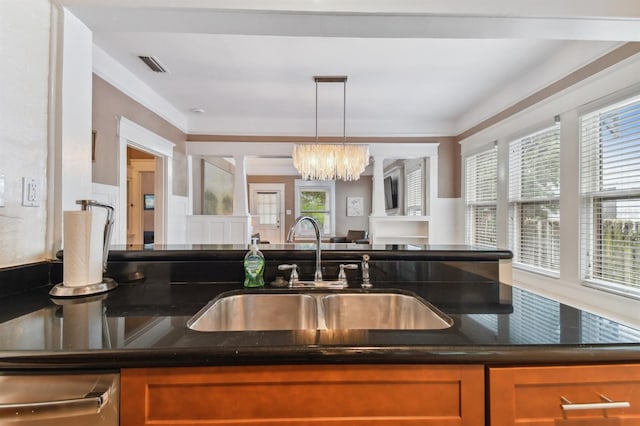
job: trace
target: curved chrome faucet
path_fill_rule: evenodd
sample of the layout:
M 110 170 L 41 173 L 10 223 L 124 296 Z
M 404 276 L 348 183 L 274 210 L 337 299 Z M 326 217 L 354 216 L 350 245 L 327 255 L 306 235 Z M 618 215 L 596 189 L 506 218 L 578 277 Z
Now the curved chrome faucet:
M 295 230 L 297 225 L 304 220 L 308 220 L 312 225 L 314 229 L 316 238 L 316 261 L 315 268 L 314 281 L 319 282 L 323 280 L 321 269 L 321 236 L 319 224 L 316 219 L 310 216 L 300 216 L 296 218 L 288 233 L 287 241 L 292 242 L 295 235 Z

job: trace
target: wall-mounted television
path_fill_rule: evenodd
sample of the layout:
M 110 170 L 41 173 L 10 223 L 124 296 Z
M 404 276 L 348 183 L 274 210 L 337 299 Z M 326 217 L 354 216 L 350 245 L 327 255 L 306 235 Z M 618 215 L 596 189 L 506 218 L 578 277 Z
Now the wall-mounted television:
M 153 194 L 144 194 L 144 210 L 154 210 L 155 206 L 155 195 Z
M 385 202 L 385 209 L 394 209 L 398 208 L 398 182 L 397 177 L 387 176 L 384 180 Z

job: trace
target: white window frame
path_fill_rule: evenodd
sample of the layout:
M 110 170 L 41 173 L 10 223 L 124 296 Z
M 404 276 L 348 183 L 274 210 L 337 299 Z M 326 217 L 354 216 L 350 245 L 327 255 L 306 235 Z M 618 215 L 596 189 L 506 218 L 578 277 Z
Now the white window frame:
M 296 179 L 295 182 L 295 213 L 297 218 L 302 214 L 300 208 L 300 196 L 302 191 L 315 190 L 322 191 L 326 191 L 329 196 L 329 204 L 330 230 L 326 233 L 323 228 L 320 229 L 322 237 L 330 237 L 335 235 L 336 220 L 335 205 L 335 181 L 320 181 Z M 315 238 L 315 234 L 302 232 L 301 232 L 295 236 L 303 239 L 306 238 Z
M 601 149 L 599 143 L 596 149 L 589 149 L 588 142 L 585 134 L 587 122 L 591 117 L 631 105 L 640 106 L 640 95 L 636 92 L 623 98 L 613 99 L 605 104 L 599 104 L 588 110 L 582 111 L 579 117 L 580 155 L 580 198 L 581 202 L 580 227 L 580 240 L 581 256 L 580 267 L 582 283 L 587 286 L 634 298 L 640 298 L 640 288 L 635 284 L 618 280 L 603 278 L 596 265 L 606 265 L 608 260 L 596 255 L 601 251 L 595 247 L 602 246 L 596 234 L 600 208 L 595 206 L 598 202 L 636 200 L 640 200 L 640 184 L 626 188 L 604 188 L 599 186 L 599 182 L 603 182 L 603 169 L 600 165 L 601 161 Z M 638 175 L 637 171 L 640 160 L 637 151 L 640 146 L 640 129 L 634 136 L 632 150 L 636 150 L 636 154 L 632 158 L 638 161 L 634 164 L 633 176 L 637 182 Z M 639 272 L 636 265 L 637 261 L 626 262 L 628 259 L 618 256 L 613 256 L 614 260 L 630 263 L 632 280 L 637 280 Z M 636 209 L 640 208 L 640 201 L 635 201 L 633 208 L 634 220 L 640 216 Z M 620 173 L 620 169 L 616 169 L 616 173 Z
M 465 155 L 463 163 L 464 171 L 464 186 L 466 211 L 465 215 L 466 229 L 466 234 L 465 239 L 468 244 L 489 247 L 496 247 L 497 243 L 497 234 L 498 230 L 497 217 L 498 193 L 498 152 L 496 142 L 492 144 L 469 154 Z M 495 170 L 495 192 L 493 200 L 474 200 L 469 192 L 471 181 L 470 171 L 468 169 L 468 163 L 471 159 L 484 154 L 488 154 L 491 150 L 495 156 L 496 167 Z M 494 220 L 495 226 L 493 238 L 493 244 L 479 242 L 475 239 L 476 233 L 474 215 L 475 209 L 479 209 L 489 208 L 494 210 Z
M 509 247 L 514 254 L 513 263 L 515 267 L 529 270 L 536 273 L 558 277 L 560 273 L 560 215 L 560 123 L 558 119 L 555 124 L 529 133 L 523 136 L 513 139 L 509 144 L 508 174 L 509 178 Z M 517 161 L 523 161 L 531 151 L 531 143 L 541 144 L 540 137 L 550 144 L 556 143 L 557 156 L 555 160 L 558 168 L 557 183 L 557 195 L 543 195 L 545 196 L 535 194 L 522 197 L 522 173 L 527 172 Z M 553 238 L 549 239 L 547 246 L 537 246 L 538 251 L 537 255 L 541 258 L 551 259 L 556 258 L 555 267 L 549 261 L 537 263 L 529 261 L 523 253 L 525 249 L 530 251 L 533 247 L 529 247 L 521 240 L 522 232 L 522 207 L 527 206 L 545 205 L 551 203 L 557 203 L 558 211 L 557 247 L 553 247 Z M 534 150 L 533 156 L 538 155 Z M 557 135 L 555 140 L 550 139 Z

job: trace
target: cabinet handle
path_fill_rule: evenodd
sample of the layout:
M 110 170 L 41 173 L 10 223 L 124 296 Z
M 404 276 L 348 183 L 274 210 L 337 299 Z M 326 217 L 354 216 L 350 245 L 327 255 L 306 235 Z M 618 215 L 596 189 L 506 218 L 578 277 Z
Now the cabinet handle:
M 573 403 L 569 400 L 563 396 L 561 396 L 561 400 L 563 403 L 561 407 L 563 411 L 592 410 L 595 409 L 604 409 L 602 410 L 617 408 L 629 408 L 631 404 L 627 401 L 613 401 L 603 395 L 599 395 L 603 402 L 585 403 Z

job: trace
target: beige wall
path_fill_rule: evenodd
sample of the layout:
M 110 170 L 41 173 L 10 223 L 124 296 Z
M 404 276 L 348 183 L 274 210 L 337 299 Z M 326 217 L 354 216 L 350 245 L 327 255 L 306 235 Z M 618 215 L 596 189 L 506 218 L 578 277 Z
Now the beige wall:
M 1 0 L 0 5 L 0 150 L 0 174 L 4 175 L 4 207 L 0 207 L 0 267 L 4 267 L 30 263 L 46 259 L 47 190 L 48 106 L 51 4 L 48 0 Z M 39 207 L 22 207 L 22 177 L 33 177 L 41 181 L 42 200 Z
M 461 195 L 461 148 L 456 138 L 452 137 L 444 137 L 439 139 L 438 154 L 438 198 L 459 198 Z
M 185 147 L 186 134 L 153 112 L 120 91 L 99 77 L 93 74 L 93 103 L 92 108 L 93 128 L 96 132 L 96 147 L 95 152 L 96 160 L 93 165 L 93 182 L 114 186 L 118 184 L 118 175 L 117 158 L 119 142 L 117 131 L 117 119 L 122 116 L 176 144 L 174 151 L 173 178 L 173 195 L 186 196 L 188 192 Z
M 372 176 L 362 176 L 359 180 L 351 182 L 336 181 L 336 236 L 346 236 L 348 230 L 369 230 L 369 217 L 371 213 L 372 205 Z M 362 197 L 364 210 L 363 216 L 347 216 L 347 197 Z

